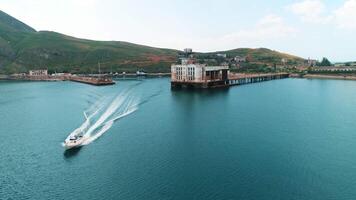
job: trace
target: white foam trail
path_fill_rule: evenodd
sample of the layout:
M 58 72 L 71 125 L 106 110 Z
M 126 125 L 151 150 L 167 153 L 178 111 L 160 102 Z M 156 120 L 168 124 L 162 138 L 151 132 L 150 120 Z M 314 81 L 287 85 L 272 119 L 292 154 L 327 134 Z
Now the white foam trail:
M 86 119 L 82 125 L 78 128 L 73 131 L 67 138 L 83 133 L 90 125 L 90 122 L 91 118 L 95 116 L 100 110 L 99 108 L 98 110 L 97 110 L 93 113 L 91 115 L 87 116 L 87 115 L 84 111 L 84 115 Z
M 120 105 L 124 102 L 125 98 L 123 98 L 123 95 L 118 95 L 111 104 L 106 110 L 100 117 L 88 130 L 85 134 L 86 135 L 90 135 L 98 128 L 112 115 L 116 112 Z
M 93 113 L 91 112 L 95 113 L 101 110 L 101 108 L 102 110 L 104 106 L 106 101 L 107 101 L 107 99 L 101 98 L 97 100 L 96 103 L 95 103 L 91 106 L 85 111 L 84 112 L 85 117 L 88 114 L 86 113 Z M 94 114 L 90 114 L 92 115 Z
M 89 137 L 86 139 L 83 143 L 83 145 L 87 145 L 91 143 L 101 136 L 111 128 L 115 121 L 128 115 L 136 111 L 139 108 L 136 106 L 131 106 L 131 103 L 129 103 L 122 113 L 106 122 L 101 124 L 97 127 L 91 132 L 90 133 L 88 129 L 88 133 L 84 134 Z M 93 126 L 94 128 L 94 125 Z
M 87 145 L 91 143 L 101 136 L 108 130 L 112 127 L 113 123 L 113 121 L 109 122 L 111 123 L 107 123 L 93 136 L 88 136 L 88 140 L 87 138 L 82 144 L 83 145 Z
M 81 126 L 70 133 L 66 140 L 67 140 L 71 137 L 78 135 L 82 135 L 84 137 L 84 141 L 82 145 L 87 145 L 91 143 L 97 139 L 110 129 L 113 125 L 115 121 L 128 115 L 134 112 L 138 109 L 138 103 L 127 91 L 121 93 L 115 97 L 113 101 L 109 104 L 101 99 L 90 107 L 90 108 L 83 112 L 85 120 Z M 94 121 L 93 118 L 97 119 L 93 125 L 90 121 Z M 108 107 L 105 109 L 106 105 Z
M 99 109 L 98 109 L 93 113 L 91 115 L 87 116 L 86 112 L 83 113 L 85 117 L 86 120 L 84 122 L 80 127 L 76 129 L 71 133 L 70 133 L 66 139 L 67 140 L 72 137 L 78 135 L 83 134 L 90 125 L 90 122 L 91 118 L 95 116 L 101 109 L 100 107 Z M 64 143 L 62 143 L 62 146 L 64 146 Z

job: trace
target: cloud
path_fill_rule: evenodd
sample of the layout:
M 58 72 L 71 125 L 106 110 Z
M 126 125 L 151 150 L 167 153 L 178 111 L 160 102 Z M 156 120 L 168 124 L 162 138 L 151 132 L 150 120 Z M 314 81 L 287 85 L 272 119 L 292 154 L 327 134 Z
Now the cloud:
M 344 29 L 356 29 L 356 25 L 355 21 L 356 17 L 356 0 L 348 0 L 343 3 L 340 7 L 335 9 L 336 10 L 327 11 L 327 8 L 323 1 L 319 0 L 305 0 L 293 4 L 288 6 L 287 5 L 287 9 L 291 11 L 296 15 L 303 21 L 308 23 L 336 25 L 338 27 Z
M 210 36 L 206 37 L 201 37 L 200 35 L 191 37 L 187 37 L 180 35 L 175 35 L 175 40 L 173 41 L 169 39 L 160 38 L 160 40 L 153 43 L 149 43 L 148 45 L 158 46 L 159 44 L 165 47 L 174 46 L 179 49 L 190 47 L 198 51 L 203 51 L 207 52 L 216 51 L 227 49 L 233 49 L 241 47 L 257 48 L 261 47 L 272 48 L 277 48 L 278 45 L 283 45 L 287 43 L 298 35 L 299 31 L 295 28 L 286 23 L 284 19 L 279 16 L 274 14 L 270 14 L 265 16 L 261 18 L 249 27 L 244 28 L 240 28 L 239 30 L 228 32 L 225 34 L 216 35 L 213 37 Z
M 275 42 L 279 43 L 285 41 L 287 41 L 297 35 L 298 31 L 297 29 L 289 25 L 279 16 L 272 14 L 263 17 L 250 27 L 245 29 L 241 29 L 237 31 L 228 33 L 217 37 L 197 38 L 189 38 L 191 39 L 182 38 L 181 41 L 185 41 L 184 44 L 188 44 L 195 49 L 199 49 L 205 51 L 214 51 L 224 49 L 233 49 L 239 47 L 268 47 Z
M 222 37 L 222 40 L 241 42 L 242 41 L 261 41 L 275 39 L 280 39 L 285 37 L 289 37 L 295 35 L 298 31 L 293 27 L 285 23 L 283 19 L 280 17 L 276 15 L 267 15 L 259 20 L 259 22 L 253 27 L 249 29 L 241 30 L 234 33 L 229 34 Z
M 339 8 L 334 11 L 332 15 L 333 15 L 333 19 L 335 23 L 336 23 L 338 27 L 346 29 L 355 29 L 356 31 L 356 0 L 348 0 Z
M 326 7 L 324 3 L 320 0 L 303 0 L 305 1 L 298 2 L 293 4 L 289 6 L 287 6 L 287 9 L 291 11 L 298 16 L 304 21 L 306 22 L 321 23 L 325 23 L 329 21 L 329 17 L 325 15 L 326 11 Z

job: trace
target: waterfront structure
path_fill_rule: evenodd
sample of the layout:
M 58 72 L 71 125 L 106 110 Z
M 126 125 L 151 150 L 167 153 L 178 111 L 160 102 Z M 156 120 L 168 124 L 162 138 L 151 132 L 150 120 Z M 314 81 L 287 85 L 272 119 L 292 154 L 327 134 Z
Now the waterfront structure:
M 181 64 L 171 64 L 171 88 L 206 88 L 227 87 L 235 85 L 239 85 L 259 82 L 285 78 L 289 77 L 289 73 L 282 73 L 260 74 L 244 74 L 230 73 L 228 64 L 223 64 L 219 66 L 208 66 L 207 64 L 203 64 L 199 63 L 194 59 L 194 55 L 190 54 L 183 58 L 181 58 Z
M 29 73 L 30 76 L 48 76 L 48 70 L 42 69 L 38 70 L 30 70 Z
M 240 85 L 255 83 L 266 81 L 274 80 L 279 79 L 289 78 L 291 74 L 287 73 L 277 73 L 259 74 L 240 74 L 236 73 L 234 74 L 230 74 L 229 78 L 228 83 L 229 86 Z
M 187 58 L 181 59 L 181 64 L 173 64 L 171 67 L 171 84 L 172 88 L 182 87 L 203 88 L 216 87 L 220 86 L 224 86 L 228 83 L 228 79 L 229 67 L 227 66 L 207 66 L 206 64 L 202 64 L 196 63 L 195 59 Z
M 79 76 L 73 75 L 68 79 L 71 81 L 83 83 L 92 85 L 99 86 L 112 85 L 116 83 L 112 80 L 112 78 L 104 76 L 95 77 L 93 76 Z
M 49 76 L 47 70 L 32 70 L 27 74 L 13 74 L 7 77 L 6 78 L 10 80 L 17 80 L 38 81 L 71 81 L 89 84 L 93 85 L 98 86 L 112 85 L 115 84 L 115 80 L 114 82 L 111 77 L 99 75 L 100 76 L 80 75 L 73 75 L 69 73 L 57 73 L 50 75 Z

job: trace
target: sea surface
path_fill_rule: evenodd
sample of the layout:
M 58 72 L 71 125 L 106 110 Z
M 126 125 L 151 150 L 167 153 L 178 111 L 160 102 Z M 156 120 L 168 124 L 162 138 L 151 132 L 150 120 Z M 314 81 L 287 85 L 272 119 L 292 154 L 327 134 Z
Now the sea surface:
M 201 91 L 171 90 L 169 78 L 118 80 L 116 86 L 98 87 L 72 82 L 0 82 L 0 199 L 74 199 L 81 200 L 102 199 L 147 200 L 171 199 L 182 200 L 229 200 L 233 199 L 256 200 L 356 200 L 356 81 L 292 79 L 278 80 L 222 89 Z M 61 143 L 76 130 L 80 130 L 89 137 L 82 148 L 66 152 Z

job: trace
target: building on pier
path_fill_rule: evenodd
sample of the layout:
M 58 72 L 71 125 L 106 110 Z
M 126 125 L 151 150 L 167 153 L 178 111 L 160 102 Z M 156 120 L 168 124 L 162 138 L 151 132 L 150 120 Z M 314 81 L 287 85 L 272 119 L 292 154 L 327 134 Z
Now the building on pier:
M 184 57 L 180 57 L 181 63 L 179 64 L 171 64 L 171 88 L 206 88 L 227 87 L 235 85 L 240 85 L 253 83 L 278 79 L 288 78 L 290 74 L 286 73 L 257 74 L 242 74 L 230 73 L 229 66 L 225 65 L 217 66 L 209 66 L 205 64 L 201 64 L 196 61 L 193 54 L 191 49 L 184 51 Z
M 225 86 L 228 82 L 229 66 L 207 66 L 206 64 L 202 64 L 196 63 L 195 59 L 189 58 L 181 58 L 181 64 L 173 64 L 171 67 L 171 84 L 172 88 L 179 88 L 183 87 L 192 88 L 207 88 L 212 87 Z

